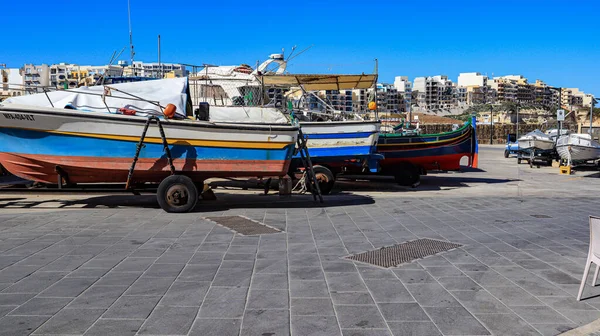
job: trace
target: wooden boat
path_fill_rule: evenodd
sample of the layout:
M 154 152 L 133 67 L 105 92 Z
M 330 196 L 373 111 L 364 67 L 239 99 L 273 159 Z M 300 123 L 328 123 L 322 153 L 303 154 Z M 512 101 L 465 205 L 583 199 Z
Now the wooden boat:
M 135 157 L 138 143 L 148 120 L 147 116 L 115 114 L 112 105 L 123 106 L 122 97 L 102 96 L 104 103 L 94 102 L 92 98 L 82 98 L 82 93 L 78 91 L 75 101 L 85 100 L 85 109 L 59 108 L 40 106 L 38 96 L 0 104 L 0 163 L 12 174 L 25 179 L 47 183 L 56 183 L 60 176 L 67 176 L 70 183 L 128 182 L 128 174 Z M 191 182 L 200 183 L 210 177 L 283 176 L 288 172 L 298 133 L 298 127 L 287 124 L 214 123 L 187 119 L 176 120 L 163 118 L 162 124 L 176 173 L 186 177 L 188 187 Z M 133 182 L 161 182 L 172 174 L 159 129 L 150 125 L 145 138 L 145 144 L 139 153 Z M 170 80 L 136 83 L 142 92 L 148 92 L 148 85 L 163 90 Z M 181 101 L 179 95 L 168 94 L 174 104 L 180 104 L 180 111 L 185 109 L 185 100 Z M 148 107 L 142 108 L 147 102 L 129 100 L 133 104 L 137 104 L 137 111 L 148 111 Z M 49 102 L 53 105 L 52 98 L 64 95 L 64 92 L 50 92 Z M 36 102 L 37 106 L 17 104 L 24 101 Z M 172 208 L 177 212 L 190 209 Z M 184 84 L 179 90 L 185 93 L 186 89 Z M 101 112 L 104 104 L 109 111 Z
M 586 161 L 600 159 L 600 143 L 599 143 L 591 138 L 590 134 L 585 134 L 572 134 L 560 136 L 557 141 L 556 148 L 561 159 L 571 162 L 576 161 Z
M 469 166 L 476 167 L 478 148 L 475 129 L 475 124 L 474 120 L 453 131 L 437 134 L 407 135 L 390 133 L 386 134 L 380 134 L 377 149 L 378 153 L 383 154 L 384 159 L 379 162 L 382 175 L 391 175 L 395 177 L 397 182 L 404 185 L 412 185 L 418 182 L 421 174 L 425 174 L 430 170 L 460 170 L 460 162 L 463 157 L 469 157 Z

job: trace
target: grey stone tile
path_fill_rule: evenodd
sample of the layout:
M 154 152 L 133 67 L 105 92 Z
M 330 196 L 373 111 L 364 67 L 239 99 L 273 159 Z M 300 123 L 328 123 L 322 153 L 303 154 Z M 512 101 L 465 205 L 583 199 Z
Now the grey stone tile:
M 380 303 L 378 305 L 382 313 L 385 320 L 389 322 L 390 321 L 430 321 L 429 317 L 426 314 L 420 306 L 416 303 Z
M 368 290 L 367 289 L 358 272 L 352 273 L 326 273 L 327 282 L 331 291 L 359 291 L 363 292 Z
M 79 267 L 89 260 L 95 256 L 91 255 L 66 255 L 68 256 L 63 256 L 54 261 L 46 266 L 40 269 L 42 271 L 72 271 Z
M 63 309 L 52 317 L 42 326 L 36 330 L 36 334 L 82 334 L 101 316 L 105 309 Z
M 448 290 L 477 290 L 482 288 L 467 276 L 461 276 L 459 277 L 441 277 L 437 280 Z
M 357 267 L 357 268 L 363 279 L 374 279 L 378 280 L 389 279 L 397 279 L 397 278 L 393 271 L 389 269 L 385 269 L 374 267 Z
M 289 272 L 290 280 L 323 280 L 324 276 L 323 271 L 320 266 L 318 267 L 290 267 Z
M 404 284 L 421 283 L 433 283 L 437 281 L 425 270 L 411 269 L 398 269 L 393 271 L 397 276 Z
M 69 298 L 33 298 L 22 305 L 11 313 L 11 315 L 53 315 L 55 314 L 69 303 L 73 299 Z
M 538 331 L 518 316 L 511 313 L 509 314 L 476 314 L 476 316 L 484 325 L 491 332 L 496 335 L 509 335 L 520 336 L 539 335 Z
M 464 276 L 465 274 L 460 271 L 457 267 L 453 266 L 426 266 L 425 269 L 430 275 L 436 278 L 442 277 L 453 276 Z
M 150 335 L 154 334 L 169 335 L 187 335 L 198 312 L 198 307 L 179 307 L 157 306 L 156 308 L 144 323 L 139 331 L 139 335 Z
M 474 290 L 470 291 L 452 291 L 451 293 L 458 299 L 460 303 L 472 313 L 491 313 L 489 314 L 498 313 L 510 313 L 511 311 L 507 307 L 486 291 L 482 290 Z
M 0 335 L 5 336 L 23 335 L 27 335 L 31 333 L 35 330 L 47 320 L 50 316 L 5 316 L 0 319 Z
M 289 285 L 288 284 L 288 279 L 287 274 L 265 273 L 261 274 L 255 274 L 252 278 L 251 289 L 288 289 Z
M 426 335 L 431 336 L 442 335 L 436 326 L 431 322 L 390 322 L 389 325 L 392 332 L 394 336 L 417 336 Z
M 252 273 L 252 268 L 225 268 L 221 267 L 218 271 L 213 281 L 213 286 L 242 286 L 246 287 L 250 285 Z
M 39 297 L 73 297 L 77 296 L 94 283 L 97 280 L 93 278 L 63 278 L 39 294 Z
M 142 276 L 135 281 L 124 294 L 127 295 L 162 295 L 166 292 L 173 282 L 175 278 L 171 278 L 161 277 L 159 278 Z
M 332 292 L 331 295 L 334 304 L 339 305 L 359 305 L 363 304 L 374 305 L 375 303 L 370 293 L 366 292 Z
M 418 303 L 422 306 L 439 307 L 452 307 L 461 306 L 459 302 L 447 291 L 440 285 L 436 283 L 427 283 L 423 284 L 407 284 L 406 286 L 408 290 L 413 296 Z
M 578 325 L 574 324 L 532 324 L 533 327 L 540 333 L 545 336 L 555 336 L 563 333 L 578 327 Z
M 271 259 L 258 259 L 256 262 L 255 273 L 285 273 L 287 276 L 288 270 L 288 266 L 286 260 Z
M 329 292 L 325 281 L 304 281 L 306 280 L 295 281 L 291 280 L 290 283 L 290 297 L 329 297 Z
M 66 308 L 78 309 L 97 308 L 107 309 L 124 293 L 128 286 L 98 286 L 94 285 L 76 298 Z
M 574 297 L 556 297 L 550 296 L 548 297 L 539 297 L 540 300 L 552 308 L 557 309 L 582 310 L 592 310 L 596 311 L 598 309 L 592 306 L 584 301 L 577 301 L 572 298 Z
M 246 299 L 248 288 L 228 287 L 210 287 L 205 299 L 201 307 L 199 316 L 202 318 L 242 318 L 246 304 Z
M 296 315 L 326 316 L 335 315 L 331 299 L 325 298 L 291 298 L 291 315 Z
M 31 275 L 33 273 L 39 269 L 39 266 L 26 266 L 12 265 L 0 271 L 0 283 L 13 283 Z
M 292 334 L 296 335 L 317 336 L 330 336 L 341 335 L 341 331 L 339 327 L 335 316 L 291 316 L 291 326 Z
M 424 307 L 425 310 L 435 324 L 443 334 L 452 335 L 490 335 L 490 332 L 480 323 L 465 309 L 461 307 Z
M 287 309 L 289 306 L 289 292 L 286 290 L 267 290 L 251 289 L 247 305 L 247 309 Z
M 208 265 L 200 264 L 188 264 L 178 276 L 178 280 L 185 281 L 212 281 L 216 275 L 219 265 L 217 264 L 206 264 Z
M 469 277 L 481 286 L 486 287 L 492 286 L 499 287 L 505 287 L 514 286 L 515 284 L 508 279 L 493 270 L 481 272 L 465 272 Z
M 556 311 L 546 306 L 520 306 L 518 307 L 512 307 L 513 311 L 526 321 L 530 323 L 538 323 L 543 324 L 547 323 L 564 324 L 568 324 L 573 322 L 570 321 Z
M 276 309 L 268 310 L 252 310 L 248 309 L 245 312 L 242 324 L 242 329 L 239 336 L 250 336 L 273 335 L 290 335 L 290 321 L 289 310 L 280 310 Z
M 389 329 L 342 329 L 342 335 L 345 336 L 392 336 L 392 334 L 387 330 Z
M 385 328 L 386 324 L 379 311 L 375 305 L 336 305 L 335 308 L 341 328 L 356 329 L 381 328 Z
M 512 287 L 485 287 L 489 292 L 499 300 L 506 305 L 510 307 L 519 306 L 543 306 L 544 304 L 535 297 L 522 289 L 514 286 Z
M 365 280 L 365 284 L 366 284 L 368 288 L 376 302 L 414 302 L 414 299 L 402 283 L 397 279 L 391 280 Z
M 225 254 L 224 252 L 199 251 L 189 260 L 188 264 L 220 264 Z
M 84 336 L 118 336 L 135 335 L 141 326 L 144 320 L 128 320 L 106 319 L 99 319 L 92 327 L 85 332 Z
M 34 294 L 24 293 L 22 294 L 18 293 L 8 294 L 0 293 L 0 305 L 7 305 L 5 306 L 15 305 L 17 306 L 22 304 L 26 302 L 34 296 Z
M 20 306 L 14 305 L 0 305 L 0 317 L 2 317 L 6 315 L 10 312 L 14 310 Z M 34 315 L 38 315 L 36 314 L 31 314 Z M 21 315 L 23 315 L 22 313 Z
M 3 290 L 3 293 L 38 293 L 49 287 L 58 281 L 62 278 L 68 274 L 65 272 L 38 272 L 31 275 L 26 278 L 19 281 L 13 285 Z
M 585 325 L 590 323 L 600 318 L 600 311 L 583 310 L 557 309 L 558 312 L 567 318 L 571 321 L 576 323 L 580 325 Z
M 102 268 L 86 268 L 80 267 L 67 275 L 66 277 L 73 278 L 77 277 L 90 278 L 98 279 L 108 272 L 108 269 Z
M 241 327 L 241 319 L 204 319 L 196 319 L 190 331 L 189 335 L 192 336 L 219 335 L 238 335 L 240 331 Z
M 161 277 L 176 278 L 181 272 L 185 265 L 183 264 L 154 264 L 145 271 L 144 276 L 147 277 Z
M 170 306 L 200 306 L 207 292 L 211 282 L 184 282 L 179 280 L 174 282 L 162 299 L 160 303 L 161 305 Z
M 109 286 L 129 286 L 135 282 L 140 276 L 140 273 L 136 272 L 115 272 L 111 271 L 98 280 L 94 285 Z
M 162 296 L 122 296 L 104 313 L 103 318 L 114 318 L 137 319 L 146 319 L 150 314 L 158 303 Z
M 113 268 L 113 271 L 124 272 L 143 272 L 151 266 L 156 260 L 155 258 L 139 258 L 127 257 L 123 261 Z
M 356 272 L 356 268 L 353 263 L 349 262 L 340 261 L 338 262 L 322 262 L 324 272 Z

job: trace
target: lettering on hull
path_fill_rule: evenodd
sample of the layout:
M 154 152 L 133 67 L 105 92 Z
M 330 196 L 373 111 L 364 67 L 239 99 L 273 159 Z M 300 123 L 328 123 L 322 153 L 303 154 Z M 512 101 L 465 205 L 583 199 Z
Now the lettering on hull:
M 19 114 L 7 113 L 3 113 L 3 115 L 6 119 L 17 120 L 35 121 L 34 115 L 28 114 Z

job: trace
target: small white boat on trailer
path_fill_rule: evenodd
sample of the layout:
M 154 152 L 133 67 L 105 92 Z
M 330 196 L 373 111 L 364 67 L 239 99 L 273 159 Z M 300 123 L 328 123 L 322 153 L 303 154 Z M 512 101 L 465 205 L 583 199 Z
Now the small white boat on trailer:
M 551 150 L 555 147 L 555 143 L 550 136 L 538 130 L 536 130 L 526 134 L 518 139 L 519 149 L 524 151 L 537 150 Z
M 587 161 L 600 159 L 600 143 L 592 139 L 590 135 L 581 133 L 579 134 L 575 134 L 565 135 L 558 138 L 556 146 L 557 151 L 561 158 L 572 162 L 575 161 Z

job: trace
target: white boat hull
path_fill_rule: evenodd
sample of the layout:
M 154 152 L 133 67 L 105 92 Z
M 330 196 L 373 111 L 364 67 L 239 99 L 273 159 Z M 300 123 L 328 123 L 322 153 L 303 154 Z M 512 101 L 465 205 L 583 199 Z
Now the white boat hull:
M 596 160 L 600 158 L 600 144 L 584 135 L 572 134 L 568 136 L 563 136 L 558 139 L 556 148 L 559 155 L 563 160 L 580 161 Z
M 550 140 L 534 139 L 521 139 L 518 141 L 519 147 L 522 150 L 529 150 L 533 149 L 544 150 L 551 150 L 554 148 L 555 144 L 554 142 Z

